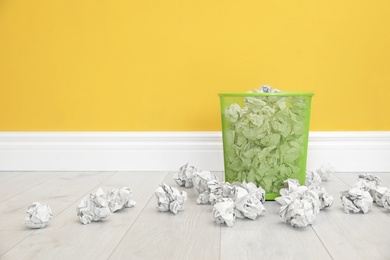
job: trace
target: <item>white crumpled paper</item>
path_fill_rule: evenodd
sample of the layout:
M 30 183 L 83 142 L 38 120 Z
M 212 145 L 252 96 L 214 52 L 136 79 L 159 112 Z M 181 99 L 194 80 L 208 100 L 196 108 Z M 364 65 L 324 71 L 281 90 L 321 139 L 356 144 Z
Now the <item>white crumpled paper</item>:
M 328 163 L 323 165 L 318 169 L 316 171 L 317 173 L 320 177 L 322 182 L 324 182 L 328 180 L 331 174 L 335 172 L 335 168 L 331 165 Z
M 309 191 L 317 194 L 318 195 L 319 203 L 319 208 L 322 209 L 332 206 L 333 204 L 334 199 L 333 196 L 329 195 L 325 189 L 324 187 L 316 186 L 310 186 L 309 189 Z
M 174 174 L 173 178 L 178 185 L 180 186 L 184 186 L 187 188 L 189 188 L 193 186 L 193 177 L 195 172 L 197 172 L 197 169 L 193 166 L 189 166 L 189 163 L 186 164 L 179 168 L 179 171 Z
M 314 223 L 317 215 L 315 211 L 315 207 L 313 206 L 314 202 L 309 200 L 303 199 L 296 199 L 291 201 L 291 202 L 287 204 L 282 206 L 280 212 L 280 216 L 285 223 L 289 223 L 293 227 L 305 227 Z
M 93 221 L 100 221 L 108 216 L 112 213 L 109 207 L 109 203 L 106 198 L 105 194 L 100 187 L 95 194 L 91 194 L 82 199 L 76 209 L 77 213 L 82 224 L 89 224 Z
M 273 89 L 271 86 L 267 85 L 262 85 L 261 84 L 260 89 L 257 90 L 256 88 L 254 91 L 256 93 L 278 93 L 281 91 L 277 89 Z
M 355 183 L 354 187 L 357 188 L 364 190 L 369 192 L 372 197 L 374 198 L 375 194 L 375 190 L 379 187 L 380 182 L 380 178 L 377 176 L 370 174 L 360 174 L 358 179 L 357 183 Z
M 44 228 L 52 217 L 53 216 L 51 208 L 47 205 L 39 202 L 34 202 L 28 207 L 27 212 L 28 216 L 25 219 L 25 220 L 24 224 L 29 228 L 35 228 L 33 229 L 40 228 Z
M 234 222 L 236 217 L 236 214 L 234 209 L 235 205 L 233 200 L 229 198 L 225 198 L 227 199 L 223 199 L 217 203 L 213 206 L 213 216 L 215 220 L 218 224 L 225 224 L 230 227 L 234 226 Z
M 384 195 L 388 192 L 390 192 L 390 189 L 386 187 L 377 187 L 374 193 L 373 199 L 376 204 L 381 207 L 385 207 L 384 206 L 382 203 L 382 199 Z
M 359 174 L 359 179 L 363 179 L 373 183 L 374 185 L 379 186 L 380 182 L 380 178 L 378 176 L 371 174 L 366 173 L 364 174 Z
M 179 190 L 164 183 L 162 183 L 157 189 L 155 192 L 155 196 L 157 197 L 157 206 L 156 208 L 160 211 L 170 211 L 175 214 L 177 214 L 179 210 L 180 211 L 184 210 L 184 205 L 187 199 L 187 193 L 184 191 L 179 191 Z
M 213 207 L 213 215 L 217 223 L 223 223 L 233 227 L 236 216 L 242 218 L 246 217 L 254 220 L 255 219 L 266 211 L 263 205 L 265 201 L 265 190 L 261 187 L 257 187 L 255 183 L 249 182 L 237 183 L 231 184 L 227 182 L 220 182 L 214 174 L 208 171 L 198 171 L 193 174 L 193 183 L 195 191 L 199 195 L 197 201 L 198 204 L 206 204 L 210 203 Z
M 358 188 L 351 188 L 351 189 L 344 191 L 341 192 L 341 201 L 343 206 L 346 213 L 350 213 L 351 212 L 356 213 L 360 212 L 367 213 L 370 209 L 373 203 L 373 200 L 369 192 Z
M 214 205 L 213 212 L 214 217 L 217 223 L 225 223 L 229 226 L 233 226 L 235 217 L 244 218 L 248 218 L 254 220 L 259 216 L 264 214 L 266 210 L 263 205 L 265 198 L 265 190 L 260 187 L 258 187 L 253 183 L 249 182 L 237 183 L 232 184 L 225 182 L 220 182 L 215 179 L 207 181 L 209 192 L 205 191 L 203 194 L 208 194 L 209 202 Z M 204 199 L 205 197 L 199 197 Z M 206 199 L 204 203 L 207 203 Z
M 318 186 L 324 181 L 327 181 L 329 178 L 331 173 L 334 173 L 334 167 L 329 164 L 325 164 L 315 171 L 306 171 L 306 185 L 309 189 L 309 191 L 317 194 L 319 199 L 319 205 L 320 209 L 323 209 L 332 205 L 334 200 L 333 196 L 329 195 L 325 189 L 326 188 Z
M 214 180 L 218 181 L 218 179 L 214 174 L 209 171 L 197 171 L 194 175 L 193 179 L 193 183 L 196 193 L 199 195 L 197 201 L 198 204 L 206 204 L 210 202 L 210 189 L 208 183 L 215 184 L 215 182 L 210 182 Z
M 124 187 L 120 188 L 111 190 L 107 193 L 107 199 L 109 203 L 109 207 L 112 213 L 113 212 L 114 212 L 124 208 L 127 208 L 134 207 L 136 203 L 133 199 L 133 196 L 131 191 L 129 187 Z
M 306 180 L 305 185 L 309 187 L 310 186 L 318 186 L 322 181 L 321 176 L 315 171 L 307 170 L 306 173 Z
M 266 211 L 261 200 L 265 194 L 261 194 L 261 191 L 257 191 L 257 186 L 256 189 L 252 189 L 252 193 L 250 193 L 244 188 L 236 186 L 234 190 L 234 197 L 235 197 L 234 201 L 236 216 L 240 218 L 244 218 L 245 217 L 254 220 L 259 216 L 266 212 Z
M 280 189 L 280 192 L 279 192 L 282 197 L 284 196 L 288 196 L 291 193 L 297 192 L 301 194 L 307 190 L 308 189 L 304 186 L 301 186 L 298 180 L 289 178 L 290 179 L 285 180 L 284 183 L 285 188 Z
M 285 223 L 290 223 L 291 226 L 296 227 L 305 227 L 312 224 L 316 218 L 319 213 L 319 209 L 318 198 L 315 198 L 315 194 L 308 193 L 307 187 L 301 186 L 302 188 L 299 189 L 299 192 L 295 192 L 291 193 L 287 196 L 275 198 L 275 200 L 282 205 L 279 214 L 282 219 Z
M 221 182 L 215 179 L 213 179 L 207 182 L 208 189 L 210 190 L 200 194 L 200 195 L 198 199 L 198 204 L 207 204 L 207 198 L 209 198 L 209 201 L 211 205 L 213 205 L 218 202 L 222 200 L 224 198 L 232 198 L 232 194 L 234 190 L 235 186 L 227 182 Z
M 257 187 L 255 183 L 243 181 L 240 185 L 243 188 L 250 194 L 254 196 L 262 203 L 266 202 L 265 201 L 265 194 L 266 194 L 265 190 L 261 187 Z
M 389 190 L 385 193 L 384 194 L 381 199 L 381 203 L 386 210 L 390 210 L 390 190 Z
M 207 182 L 207 185 L 209 189 L 209 203 L 210 201 L 211 205 L 215 205 L 218 202 L 222 200 L 223 197 L 224 199 L 223 192 L 223 183 L 222 183 L 217 180 L 214 180 L 214 179 Z M 198 203 L 201 204 L 206 204 L 204 203 Z M 199 201 L 203 202 L 202 200 Z
M 248 218 L 253 220 L 257 218 L 257 216 L 263 215 L 266 211 L 263 205 L 265 198 L 265 190 L 260 187 L 257 187 L 254 183 L 248 182 L 230 184 L 228 183 L 220 183 L 215 180 L 208 182 L 211 191 L 210 196 L 210 201 L 212 204 L 221 201 L 226 201 L 226 199 L 231 199 L 234 203 L 235 215 L 240 218 Z M 219 192 L 215 192 L 216 189 Z
M 333 198 L 326 193 L 325 189 L 317 186 L 306 187 L 299 184 L 298 180 L 294 179 L 287 179 L 284 183 L 285 187 L 280 190 L 281 197 L 275 198 L 275 201 L 282 205 L 279 213 L 281 218 L 286 223 L 290 223 L 294 227 L 305 227 L 312 224 L 322 208 L 332 205 Z

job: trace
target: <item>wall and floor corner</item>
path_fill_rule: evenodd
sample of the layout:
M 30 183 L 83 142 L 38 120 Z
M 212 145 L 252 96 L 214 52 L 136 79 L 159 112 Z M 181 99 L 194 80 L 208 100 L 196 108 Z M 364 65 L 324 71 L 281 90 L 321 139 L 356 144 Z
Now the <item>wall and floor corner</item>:
M 68 132 L 45 133 L 0 133 L 0 171 L 141 171 L 174 171 L 187 162 L 199 168 L 215 171 L 223 171 L 223 161 L 222 140 L 220 132 L 107 132 L 72 133 Z M 316 169 L 325 163 L 330 163 L 340 172 L 389 172 L 390 166 L 390 132 L 310 132 L 307 169 Z
M 388 171 L 390 121 L 387 114 L 390 81 L 389 66 L 390 54 L 389 17 L 390 1 L 367 2 L 339 1 L 287 3 L 264 1 L 139 1 L 74 1 L 59 2 L 15 0 L 3 0 L 0 6 L 0 170 L 78 170 L 97 169 L 140 170 L 146 165 L 157 170 L 174 170 L 187 160 L 208 169 L 220 170 L 222 163 L 222 148 L 218 92 L 245 92 L 266 83 L 284 91 L 302 91 L 315 92 L 312 107 L 309 148 L 309 168 L 328 161 L 343 171 Z M 165 155 L 171 155 L 170 162 L 166 161 Z

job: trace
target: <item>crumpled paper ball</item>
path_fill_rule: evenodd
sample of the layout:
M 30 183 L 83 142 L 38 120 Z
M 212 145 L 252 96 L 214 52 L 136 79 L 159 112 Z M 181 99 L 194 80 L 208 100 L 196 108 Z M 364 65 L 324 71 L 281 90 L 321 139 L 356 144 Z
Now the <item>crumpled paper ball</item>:
M 328 163 L 323 165 L 318 169 L 316 171 L 317 173 L 320 177 L 322 182 L 323 182 L 327 181 L 330 177 L 331 174 L 335 172 L 335 168 L 331 165 Z
M 286 179 L 285 184 L 286 188 L 282 188 L 280 191 L 281 197 L 275 198 L 275 201 L 282 205 L 280 209 L 279 214 L 283 221 L 284 222 L 289 224 L 294 227 L 305 227 L 312 224 L 316 218 L 320 211 L 320 206 L 321 204 L 318 193 L 314 186 L 310 189 L 305 186 L 301 186 L 297 180 L 293 179 Z
M 341 200 L 344 210 L 345 213 L 349 213 L 351 212 L 356 213 L 360 212 L 367 213 L 370 209 L 373 203 L 373 200 L 369 192 L 358 188 L 351 188 L 351 189 L 344 191 L 341 192 L 341 197 L 340 195 Z
M 232 196 L 235 186 L 231 184 L 228 182 L 221 182 L 217 180 L 211 180 L 207 182 L 207 186 L 208 186 L 210 190 L 209 197 L 209 201 L 211 205 L 213 205 L 221 200 L 225 198 L 232 198 Z
M 193 187 L 193 181 L 194 173 L 198 171 L 197 170 L 194 166 L 189 166 L 189 163 L 186 164 L 179 168 L 179 171 L 174 174 L 173 178 L 178 185 L 180 186 L 184 186 L 187 188 Z
M 239 185 L 243 188 L 250 194 L 254 196 L 256 198 L 262 203 L 266 202 L 265 201 L 265 194 L 266 194 L 265 190 L 261 187 L 257 187 L 255 183 L 251 182 L 246 182 L 244 181 Z
M 229 227 L 230 227 L 234 226 L 234 222 L 236 217 L 236 214 L 234 209 L 235 205 L 233 200 L 229 198 L 225 198 L 227 199 L 223 199 L 217 203 L 213 206 L 213 216 L 217 224 L 225 224 Z
M 211 205 L 215 205 L 218 202 L 222 200 L 222 198 L 224 198 L 223 194 L 223 190 L 222 183 L 221 183 L 217 180 L 211 180 L 207 182 L 207 185 L 209 189 L 209 203 L 210 201 Z M 203 202 L 202 204 L 204 204 Z
M 136 203 L 133 199 L 133 196 L 131 191 L 129 187 L 122 187 L 122 188 L 110 190 L 107 194 L 107 199 L 109 203 L 109 207 L 112 213 L 113 212 L 114 212 L 124 208 L 127 208 L 134 207 Z
M 39 202 L 34 202 L 28 207 L 27 212 L 28 216 L 25 219 L 25 220 L 24 224 L 29 228 L 34 228 L 32 229 L 40 228 L 44 228 L 52 217 L 53 216 L 51 208 L 47 205 Z
M 253 183 L 237 183 L 231 184 L 227 182 L 225 183 L 214 179 L 207 182 L 210 190 L 209 197 L 210 202 L 213 206 L 213 215 L 217 223 L 224 223 L 229 226 L 233 226 L 236 217 L 243 218 L 248 218 L 254 220 L 259 216 L 264 214 L 266 210 L 263 205 L 265 198 L 265 190 L 260 187 L 258 187 Z
M 206 204 L 210 202 L 210 189 L 208 183 L 210 181 L 214 180 L 218 181 L 218 178 L 212 173 L 208 171 L 199 171 L 195 173 L 194 174 L 193 183 L 196 193 L 199 195 L 197 201 L 198 204 Z
M 390 190 L 389 190 L 384 194 L 383 195 L 383 196 L 381 200 L 381 203 L 385 209 L 390 210 Z
M 354 185 L 355 188 L 358 188 L 369 192 L 372 197 L 374 198 L 375 194 L 375 190 L 379 187 L 380 182 L 380 178 L 377 176 L 370 174 L 360 174 L 358 180 Z
M 322 181 L 321 177 L 317 172 L 311 171 L 306 171 L 306 186 L 302 186 L 301 187 L 297 179 L 289 179 L 285 181 L 286 188 L 281 189 L 280 193 L 282 196 L 286 196 L 294 192 L 304 193 L 307 192 L 311 196 L 316 199 L 318 198 L 318 204 L 320 209 L 323 209 L 332 205 L 334 200 L 333 196 L 328 194 L 324 187 L 320 187 L 319 185 Z M 322 170 L 325 171 L 326 167 Z M 306 187 L 308 190 L 306 191 Z
M 306 173 L 306 180 L 305 184 L 307 187 L 312 186 L 317 186 L 322 182 L 321 177 L 316 171 L 307 170 Z
M 170 211 L 175 214 L 177 214 L 179 210 L 180 211 L 184 210 L 184 205 L 187 199 L 187 193 L 184 191 L 179 191 L 179 190 L 168 185 L 164 183 L 162 183 L 157 189 L 155 192 L 155 196 L 157 197 L 157 209 L 160 211 Z
M 265 206 L 264 208 L 263 204 L 259 198 L 259 194 L 254 190 L 253 189 L 251 194 L 245 189 L 241 187 L 235 187 L 235 197 L 234 201 L 236 216 L 240 218 L 244 218 L 245 217 L 254 220 L 259 216 L 265 213 L 266 211 Z M 260 197 L 261 199 L 261 194 Z
M 376 204 L 381 207 L 384 207 L 382 199 L 386 193 L 390 192 L 390 189 L 386 187 L 377 187 L 377 188 L 374 193 L 373 199 Z
M 285 188 L 280 189 L 280 191 L 279 192 L 282 197 L 289 196 L 290 193 L 295 193 L 302 194 L 306 192 L 307 191 L 307 187 L 305 186 L 301 186 L 298 180 L 288 178 L 290 179 L 285 180 L 284 182 Z
M 312 192 L 316 193 L 318 195 L 319 203 L 319 208 L 322 209 L 332 206 L 333 204 L 334 199 L 333 196 L 329 195 L 325 189 L 324 187 L 315 186 L 311 186 L 310 188 L 309 186 L 309 191 Z
M 372 182 L 376 185 L 374 186 L 379 186 L 380 182 L 380 178 L 378 176 L 371 174 L 366 173 L 364 174 L 359 174 L 359 179 L 363 179 L 367 181 Z
M 319 213 L 319 208 L 317 200 L 311 196 L 305 195 L 300 196 L 296 196 L 279 197 L 275 199 L 276 201 L 282 205 L 279 214 L 282 219 L 285 223 L 289 223 L 293 227 L 305 227 L 314 223 L 314 221 Z
M 77 213 L 82 224 L 89 224 L 93 221 L 100 221 L 108 216 L 112 213 L 109 207 L 109 204 L 103 191 L 100 187 L 95 194 L 91 194 L 82 199 L 76 209 Z

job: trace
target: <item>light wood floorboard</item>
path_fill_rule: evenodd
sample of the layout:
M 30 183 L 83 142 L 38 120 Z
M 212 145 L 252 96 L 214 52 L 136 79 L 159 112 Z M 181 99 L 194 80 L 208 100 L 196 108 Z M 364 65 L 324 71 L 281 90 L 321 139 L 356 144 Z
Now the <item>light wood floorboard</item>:
M 366 214 L 360 213 L 356 214 L 350 213 L 351 214 L 344 213 L 340 198 L 340 191 L 350 188 L 357 181 L 358 173 L 340 173 L 331 177 L 329 181 L 323 184 L 327 191 L 334 196 L 335 200 L 334 204 L 331 208 L 323 210 L 312 227 L 318 235 L 326 248 L 334 259 L 390 259 L 390 231 L 390 219 L 383 209 L 374 204 L 370 211 Z M 384 182 L 383 186 L 390 187 L 390 182 Z M 388 180 L 386 174 L 379 174 Z
M 112 175 L 114 173 L 96 173 L 74 172 L 68 172 L 59 175 L 55 178 L 52 178 L 7 200 L 0 204 L 0 228 L 1 232 L 0 239 L 0 253 L 1 259 L 5 258 L 4 253 L 18 245 L 22 241 L 33 234 L 37 234 L 43 238 L 48 237 L 56 241 L 62 237 L 54 237 L 46 236 L 47 232 L 51 232 L 55 228 L 59 228 L 54 223 L 62 214 L 64 210 L 84 196 L 89 190 Z M 29 229 L 25 228 L 23 224 L 27 208 L 34 201 L 39 201 L 48 204 L 51 208 L 54 214 L 54 218 L 45 229 L 37 230 Z M 25 187 L 24 178 L 20 178 L 14 185 L 14 189 L 22 191 Z M 13 252 L 24 254 L 24 252 L 16 249 Z M 26 178 L 34 173 L 25 173 Z M 34 243 L 32 239 L 25 240 Z M 69 221 L 72 221 L 76 218 L 70 218 Z M 49 176 L 51 173 L 45 173 Z M 4 186 L 2 182 L 1 188 Z M 44 249 L 43 245 L 40 249 Z M 75 208 L 72 209 L 75 213 Z
M 8 177 L 10 173 L 6 173 L 4 179 L 6 180 L 1 180 L 0 199 L 0 203 L 16 195 L 26 191 L 26 190 L 31 189 L 36 185 L 43 183 L 48 180 L 55 177 L 61 173 L 57 172 L 26 172 L 24 173 L 15 173 L 16 177 Z
M 196 200 L 197 196 L 194 189 L 184 189 L 188 196 L 188 200 L 185 205 L 185 210 L 180 212 L 176 215 L 169 212 L 159 212 L 156 210 L 157 200 L 154 198 L 150 201 L 140 216 L 138 221 L 134 224 L 113 254 L 110 259 L 219 259 L 220 249 L 220 226 L 215 224 L 211 214 L 212 209 L 210 205 L 197 205 Z M 177 186 L 173 179 L 173 175 L 171 172 L 163 182 L 176 188 Z
M 282 222 L 279 216 L 280 205 L 273 201 L 267 201 L 265 204 L 267 211 L 267 216 L 261 216 L 255 220 L 243 219 L 237 219 L 234 228 L 229 228 L 225 226 L 221 227 L 222 231 L 221 240 L 221 259 L 316 259 L 332 259 L 329 255 L 314 231 L 311 227 L 300 229 L 294 228 Z
M 28 258 L 32 256 L 36 259 L 77 259 L 82 255 L 84 259 L 107 259 L 142 210 L 149 199 L 149 196 L 166 175 L 166 173 L 157 172 L 141 174 L 135 174 L 124 172 L 119 172 L 97 185 L 106 190 L 125 186 L 129 186 L 132 190 L 137 203 L 135 207 L 122 210 L 114 214 L 103 221 L 99 222 L 94 222 L 88 225 L 82 225 L 79 221 L 76 215 L 76 208 L 81 198 L 88 194 L 97 190 L 96 182 L 92 182 L 93 188 L 85 188 L 83 194 L 77 195 L 77 200 L 60 215 L 50 222 L 51 228 L 46 230 L 38 230 L 32 233 L 29 238 L 22 241 L 11 250 L 4 255 L 4 259 L 14 259 L 19 257 Z M 95 175 L 102 175 L 102 173 L 98 173 Z M 41 232 L 46 233 L 43 236 Z M 44 245 L 50 245 L 48 248 Z
M 183 211 L 175 215 L 169 212 L 157 212 L 156 205 L 155 190 L 162 181 L 174 187 L 178 187 L 172 179 L 173 173 L 159 172 L 0 172 L 0 259 L 197 259 L 390 259 L 389 243 L 390 239 L 390 213 L 374 204 L 369 214 L 347 214 L 343 212 L 339 196 L 340 192 L 352 186 L 356 181 L 358 173 L 335 173 L 323 186 L 336 198 L 333 207 L 321 211 L 314 224 L 308 228 L 296 229 L 282 222 L 279 216 L 279 205 L 271 200 L 266 202 L 267 215 L 259 217 L 255 220 L 237 219 L 235 226 L 231 228 L 216 224 L 212 217 L 212 205 L 197 205 L 196 201 L 197 195 L 193 189 L 178 188 L 188 193 L 188 200 Z M 83 197 L 101 187 L 105 190 L 129 185 L 137 202 L 135 207 L 116 212 L 103 221 L 82 225 L 76 215 L 76 206 Z M 54 217 L 45 229 L 33 230 L 24 227 L 23 222 L 27 206 L 33 201 L 40 201 L 48 204 L 53 209 Z M 390 173 L 380 173 L 382 186 L 390 187 Z M 223 173 L 215 173 L 222 178 Z

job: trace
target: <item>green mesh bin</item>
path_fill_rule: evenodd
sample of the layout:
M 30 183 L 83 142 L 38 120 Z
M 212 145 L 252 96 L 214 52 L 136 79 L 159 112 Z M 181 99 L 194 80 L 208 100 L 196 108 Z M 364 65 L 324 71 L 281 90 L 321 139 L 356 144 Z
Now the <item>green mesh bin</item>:
M 279 191 L 283 186 L 283 181 L 289 178 L 298 179 L 303 186 L 305 180 L 311 101 L 313 93 L 281 93 L 235 93 L 219 94 L 221 108 L 225 177 L 226 182 L 253 182 L 265 189 L 267 200 L 272 200 L 279 196 Z

